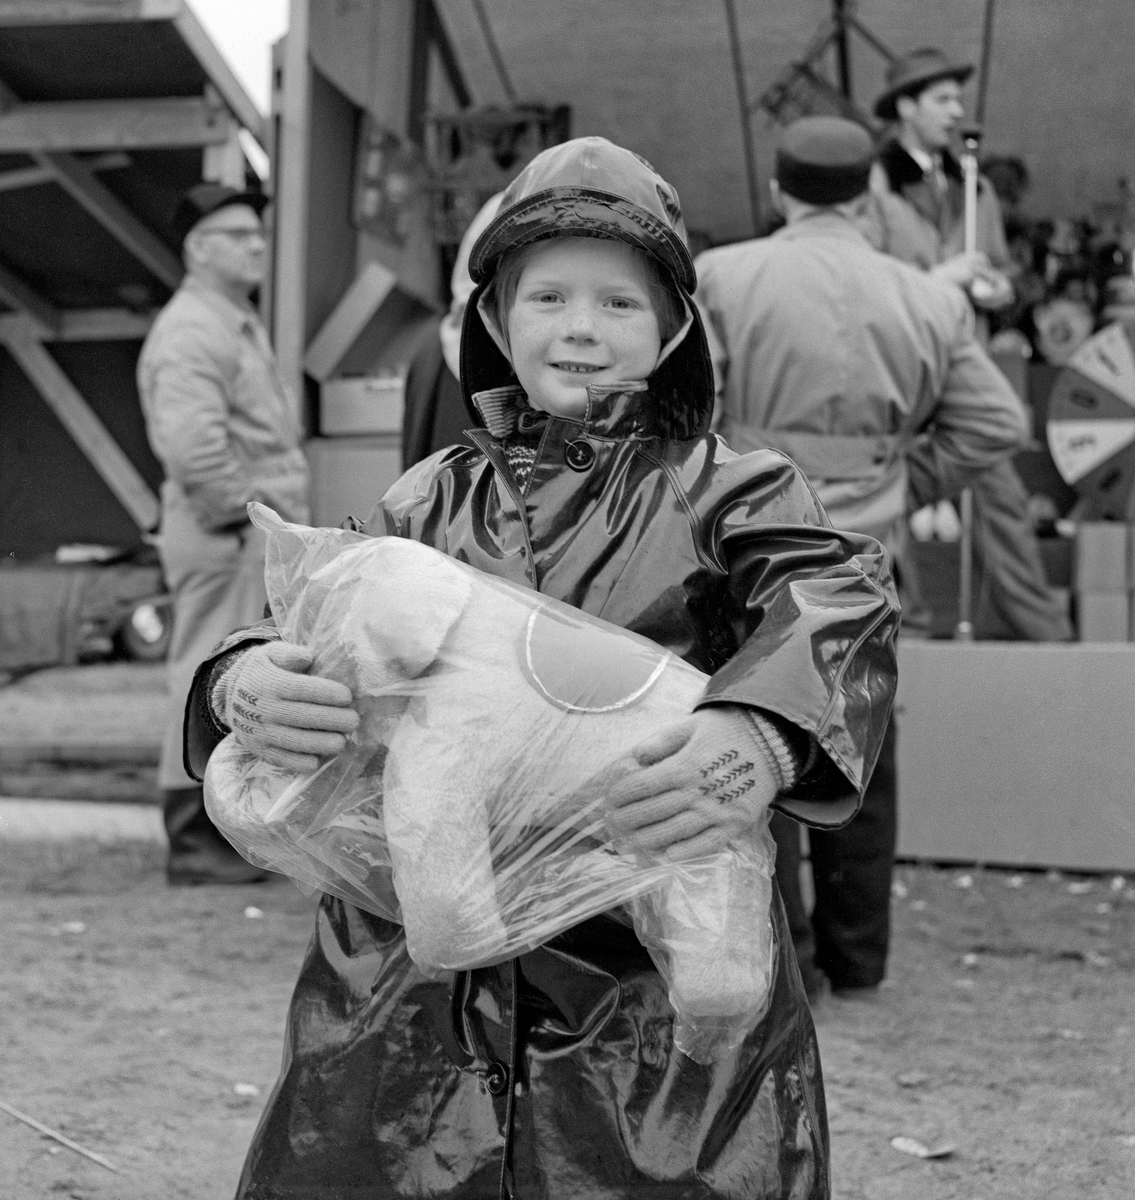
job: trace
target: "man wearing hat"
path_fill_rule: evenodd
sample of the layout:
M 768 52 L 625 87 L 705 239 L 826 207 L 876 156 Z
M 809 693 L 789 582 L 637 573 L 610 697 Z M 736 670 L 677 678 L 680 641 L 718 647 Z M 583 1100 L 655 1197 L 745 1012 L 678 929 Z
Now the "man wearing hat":
M 136 374 L 150 443 L 164 468 L 159 547 L 166 582 L 174 597 L 172 640 L 169 655 L 169 717 L 158 770 L 169 849 L 167 873 L 170 884 L 252 882 L 265 876 L 243 860 L 213 827 L 205 812 L 201 786 L 185 772 L 181 755 L 184 708 L 196 667 L 226 634 L 262 618 L 265 602 L 262 535 L 249 524 L 246 507 L 253 499 L 269 505 L 290 521 L 307 522 L 309 481 L 296 407 L 281 382 L 268 336 L 249 298 L 264 279 L 267 249 L 261 218 L 267 196 L 204 182 L 186 193 L 175 212 L 174 225 L 186 268 L 185 279 L 157 318 L 143 346 Z
M 998 196 L 986 178 L 979 179 L 976 209 L 976 252 L 964 253 L 964 190 L 961 166 L 950 150 L 964 117 L 961 88 L 974 68 L 952 61 L 938 49 L 919 49 L 893 62 L 888 69 L 886 89 L 875 103 L 875 115 L 894 123 L 891 133 L 884 139 L 872 177 L 871 200 L 864 218 L 867 236 L 881 249 L 965 290 L 977 310 L 1002 308 L 1012 300 L 1013 287 L 1001 269 L 1010 264 Z M 977 614 L 979 634 L 1042 641 L 1065 641 L 1072 633 L 1063 602 L 1048 584 L 1028 512 L 1028 494 L 1012 464 L 1006 460 L 974 482 L 974 498 L 980 536 L 974 546 L 987 583 L 984 609 Z
M 961 291 L 875 250 L 857 226 L 864 213 L 874 148 L 867 132 L 852 122 L 828 116 L 799 119 L 783 133 L 771 195 L 788 223 L 773 236 L 709 250 L 697 258 L 698 300 L 705 312 L 719 378 L 719 431 L 739 453 L 771 445 L 795 460 L 815 486 L 835 528 L 870 534 L 894 546 L 908 510 L 952 494 L 1025 443 L 1029 429 L 1023 405 L 975 339 L 968 305 Z M 815 994 L 825 974 L 837 991 L 873 987 L 883 979 L 889 939 L 890 884 L 896 830 L 895 741 L 892 724 L 858 816 L 843 831 L 810 833 L 816 904 L 809 924 L 799 889 L 799 829 L 784 816 L 773 817 L 778 844 L 778 875 L 806 985 Z
M 879 201 L 874 214 L 879 224 L 880 249 L 969 290 L 974 304 L 992 310 L 1012 301 L 1012 285 L 1000 269 L 1011 265 L 998 198 L 988 181 L 980 178 L 977 197 L 976 252 L 965 253 L 963 169 L 951 149 L 965 116 L 961 88 L 973 71 L 972 66 L 951 62 L 940 50 L 923 48 L 895 61 L 888 68 L 886 89 L 875 103 L 875 116 L 895 124 L 881 148 L 872 187 Z

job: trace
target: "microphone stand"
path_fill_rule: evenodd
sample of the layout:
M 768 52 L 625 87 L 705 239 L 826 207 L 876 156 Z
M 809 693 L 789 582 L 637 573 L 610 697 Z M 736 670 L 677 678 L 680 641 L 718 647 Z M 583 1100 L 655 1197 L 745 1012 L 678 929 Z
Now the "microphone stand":
M 958 619 L 954 633 L 954 640 L 969 642 L 974 640 L 973 607 L 973 566 L 974 500 L 972 488 L 967 486 L 961 493 L 960 504 L 961 539 L 959 545 L 959 588 Z M 978 150 L 980 145 L 981 132 L 976 126 L 962 130 L 964 150 L 961 158 L 964 186 L 964 249 L 968 255 L 977 251 Z

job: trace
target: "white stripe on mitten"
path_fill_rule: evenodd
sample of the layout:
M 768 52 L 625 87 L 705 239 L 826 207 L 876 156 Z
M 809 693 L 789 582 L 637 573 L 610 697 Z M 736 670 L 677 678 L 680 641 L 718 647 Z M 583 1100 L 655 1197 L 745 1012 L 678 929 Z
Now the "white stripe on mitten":
M 271 764 L 301 773 L 315 771 L 320 759 L 340 753 L 358 723 L 358 715 L 350 706 L 354 697 L 343 683 L 304 673 L 311 667 L 312 655 L 305 647 L 282 641 L 269 641 L 242 652 L 214 684 L 211 701 L 214 712 L 246 750 Z

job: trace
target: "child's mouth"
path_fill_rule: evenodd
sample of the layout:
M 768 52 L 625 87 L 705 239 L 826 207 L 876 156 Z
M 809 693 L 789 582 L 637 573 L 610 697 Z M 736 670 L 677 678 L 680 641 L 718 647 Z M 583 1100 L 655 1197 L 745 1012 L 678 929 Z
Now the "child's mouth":
M 553 368 L 570 373 L 581 374 L 590 374 L 598 372 L 606 368 L 597 365 L 574 363 L 558 362 L 551 364 Z

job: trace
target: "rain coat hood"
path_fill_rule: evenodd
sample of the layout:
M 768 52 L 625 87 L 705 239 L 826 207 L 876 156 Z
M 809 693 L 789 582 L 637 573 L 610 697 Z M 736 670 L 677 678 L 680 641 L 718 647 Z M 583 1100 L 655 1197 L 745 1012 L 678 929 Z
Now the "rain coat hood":
M 685 304 L 689 319 L 676 343 L 669 344 L 649 378 L 649 402 L 655 407 L 660 427 L 670 437 L 691 438 L 708 430 L 714 402 L 712 367 L 704 329 L 691 298 L 697 280 L 676 190 L 643 158 L 598 136 L 575 139 L 544 151 L 526 167 L 505 192 L 498 215 L 476 241 L 470 259 L 470 274 L 478 287 L 466 309 L 461 348 L 461 379 L 466 406 L 478 427 L 486 423 L 474 399 L 479 393 L 516 383 L 512 366 L 486 323 L 480 302 L 492 283 L 503 254 L 552 237 L 592 237 L 619 240 L 651 255 L 665 270 Z

